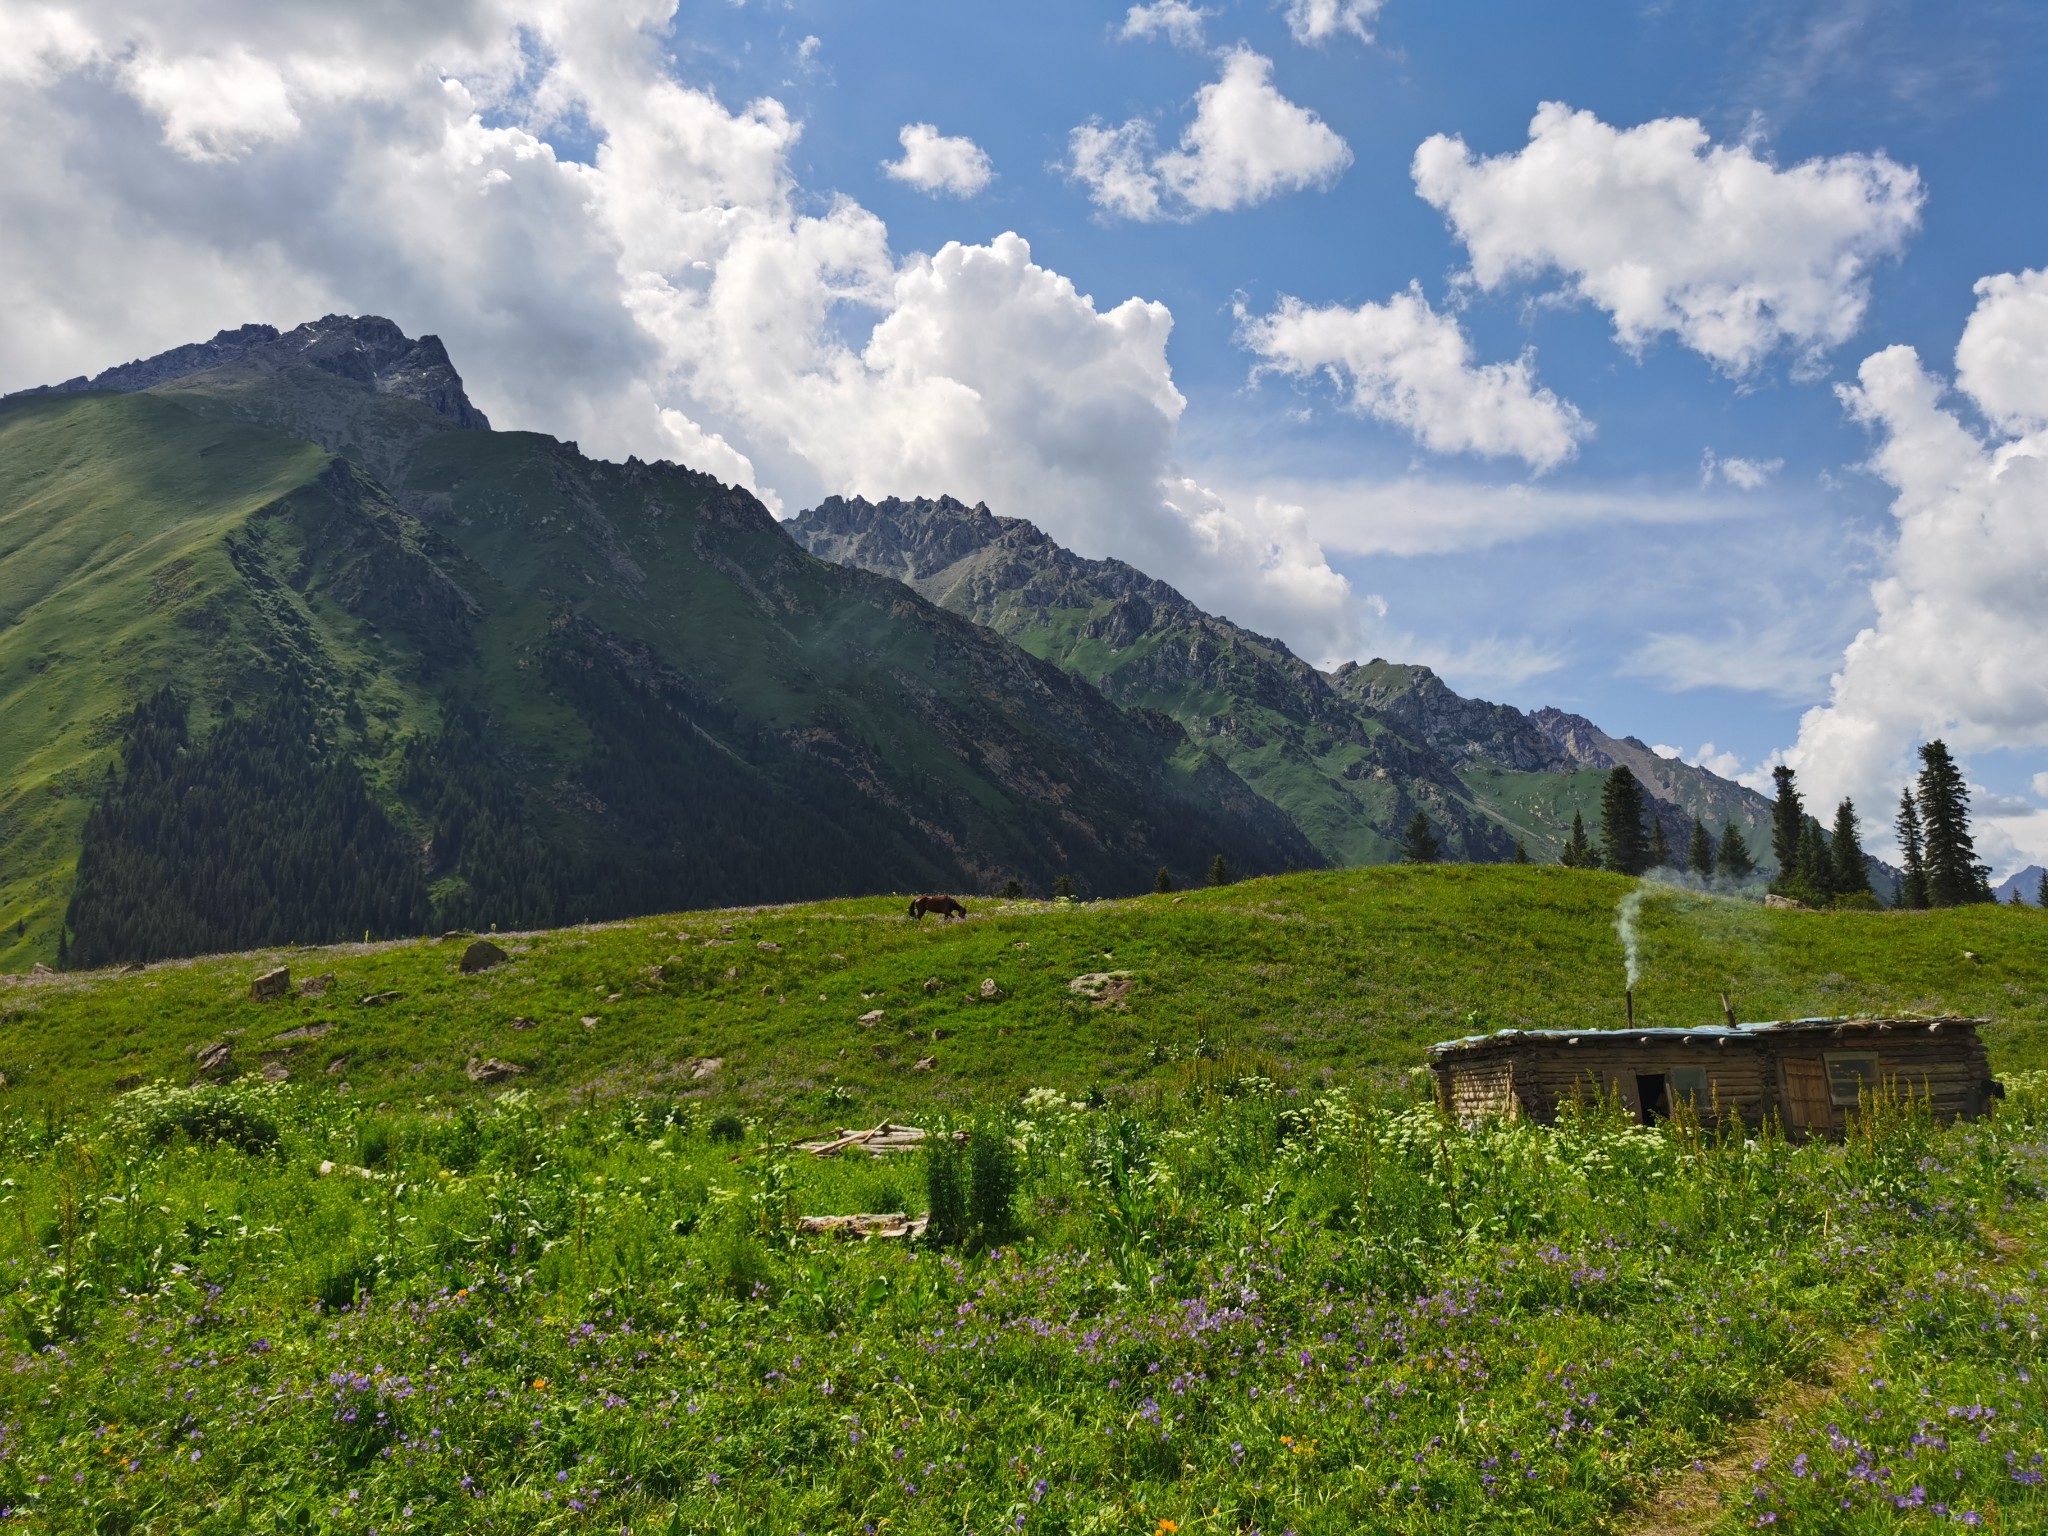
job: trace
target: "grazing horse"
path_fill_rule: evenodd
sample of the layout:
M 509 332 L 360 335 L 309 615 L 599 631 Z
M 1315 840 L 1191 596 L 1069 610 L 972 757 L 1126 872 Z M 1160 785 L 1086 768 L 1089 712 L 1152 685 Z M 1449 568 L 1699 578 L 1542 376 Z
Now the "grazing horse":
M 964 920 L 968 917 L 966 908 L 956 899 L 947 895 L 921 895 L 911 900 L 908 915 L 911 919 L 920 922 L 926 913 L 937 914 L 941 919 L 955 917 Z

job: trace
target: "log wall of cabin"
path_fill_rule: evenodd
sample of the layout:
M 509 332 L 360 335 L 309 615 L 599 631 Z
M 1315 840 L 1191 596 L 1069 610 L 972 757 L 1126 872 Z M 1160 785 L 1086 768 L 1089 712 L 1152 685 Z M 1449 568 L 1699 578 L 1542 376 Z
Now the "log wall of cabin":
M 1783 1063 L 1796 1058 L 1824 1063 L 1831 1053 L 1875 1053 L 1879 1081 L 1903 1096 L 1928 1101 L 1938 1122 L 1983 1115 L 1988 1109 L 1991 1077 L 1987 1053 L 1975 1030 L 1948 1025 L 1936 1030 L 1924 1025 L 1903 1023 L 1895 1025 L 1872 1025 L 1774 1038 L 1771 1042 L 1772 1076 L 1783 1082 Z M 1843 1133 L 1854 1106 L 1830 1104 L 1830 1133 Z M 1789 1122 L 1788 1105 L 1780 1113 Z

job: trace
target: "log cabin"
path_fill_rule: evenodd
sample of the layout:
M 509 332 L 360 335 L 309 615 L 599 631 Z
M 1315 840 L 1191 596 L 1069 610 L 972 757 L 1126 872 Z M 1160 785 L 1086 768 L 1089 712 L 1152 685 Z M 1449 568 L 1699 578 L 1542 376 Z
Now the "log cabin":
M 1440 1107 L 1466 1124 L 1493 1117 L 1553 1122 L 1562 1103 L 1614 1098 L 1643 1125 L 1665 1118 L 1683 1101 L 1708 1125 L 1732 1119 L 1754 1129 L 1773 1117 L 1793 1139 L 1840 1135 L 1863 1094 L 1884 1091 L 1928 1101 L 1938 1121 L 1982 1116 L 2001 1091 L 1991 1075 L 1977 1019 L 1960 1017 L 1851 1017 L 1615 1030 L 1509 1030 L 1437 1043 L 1428 1050 Z

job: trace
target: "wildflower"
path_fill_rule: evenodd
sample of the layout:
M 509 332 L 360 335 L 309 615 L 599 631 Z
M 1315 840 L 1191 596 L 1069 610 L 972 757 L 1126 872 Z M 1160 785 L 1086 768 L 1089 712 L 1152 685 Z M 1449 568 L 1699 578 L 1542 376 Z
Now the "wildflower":
M 539 1392 L 544 1392 L 548 1386 L 547 1378 L 536 1377 L 532 1385 L 534 1391 Z
M 1177 1521 L 1161 1517 L 1157 1523 L 1157 1530 L 1160 1536 L 1170 1536 L 1179 1529 Z

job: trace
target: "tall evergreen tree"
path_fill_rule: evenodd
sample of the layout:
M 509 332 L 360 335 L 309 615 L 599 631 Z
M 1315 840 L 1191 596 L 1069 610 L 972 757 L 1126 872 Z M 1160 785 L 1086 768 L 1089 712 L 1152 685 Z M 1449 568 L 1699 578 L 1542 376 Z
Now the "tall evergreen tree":
M 1532 863 L 1522 839 L 1516 838 L 1514 845 L 1514 849 L 1511 862 L 1520 865 L 1526 865 Z
M 1661 819 L 1653 815 L 1650 824 L 1649 868 L 1673 867 L 1675 862 L 1665 829 Z
M 1162 865 L 1157 868 L 1155 879 L 1155 892 L 1162 894 L 1171 893 L 1175 888 L 1174 882 L 1169 867 Z
M 1929 903 L 1937 908 L 1990 900 L 1988 867 L 1978 864 L 1969 825 L 1967 785 L 1943 742 L 1937 739 L 1919 749 L 1923 765 L 1917 785 Z
M 1208 883 L 1213 887 L 1219 887 L 1229 884 L 1231 880 L 1231 874 L 1224 855 L 1219 852 L 1214 856 L 1208 871 Z
M 1711 878 L 1714 868 L 1714 845 L 1702 818 L 1695 816 L 1688 843 L 1687 866 L 1692 872 L 1703 879 Z
M 1796 857 L 1796 874 L 1789 882 L 1782 874 L 1778 883 L 1782 886 L 1798 888 L 1788 892 L 1817 904 L 1825 904 L 1833 895 L 1833 860 L 1826 836 L 1815 818 L 1804 816 Z
M 1639 781 L 1626 766 L 1618 766 L 1611 770 L 1603 787 L 1601 817 L 1603 862 L 1607 868 L 1628 875 L 1640 875 L 1650 864 L 1650 847 L 1644 828 L 1644 798 Z
M 1404 837 L 1402 862 L 1414 864 L 1433 864 L 1441 859 L 1441 849 L 1424 812 L 1418 808 L 1407 828 Z
M 1717 870 L 1720 875 L 1738 881 L 1748 878 L 1755 870 L 1755 862 L 1737 822 L 1730 820 L 1724 827 L 1717 855 Z
M 1860 844 L 1860 823 L 1852 799 L 1844 798 L 1838 805 L 1830 845 L 1833 862 L 1833 889 L 1838 896 L 1867 893 L 1871 890 L 1866 859 Z
M 1923 829 L 1912 791 L 1903 789 L 1895 829 L 1902 856 L 1902 871 L 1895 903 L 1902 909 L 1923 909 L 1929 906 L 1929 895 L 1925 870 Z
M 1600 862 L 1588 839 L 1581 814 L 1575 810 L 1571 831 L 1560 854 L 1560 863 L 1566 867 L 1575 868 L 1597 868 Z
M 1783 764 L 1772 770 L 1776 796 L 1773 808 L 1772 833 L 1772 852 L 1780 880 L 1789 880 L 1796 876 L 1798 869 L 1798 852 L 1805 812 L 1797 787 L 1794 770 Z
M 2044 870 L 2039 879 L 2036 897 L 2036 904 L 2038 908 L 2048 912 L 2048 870 Z

